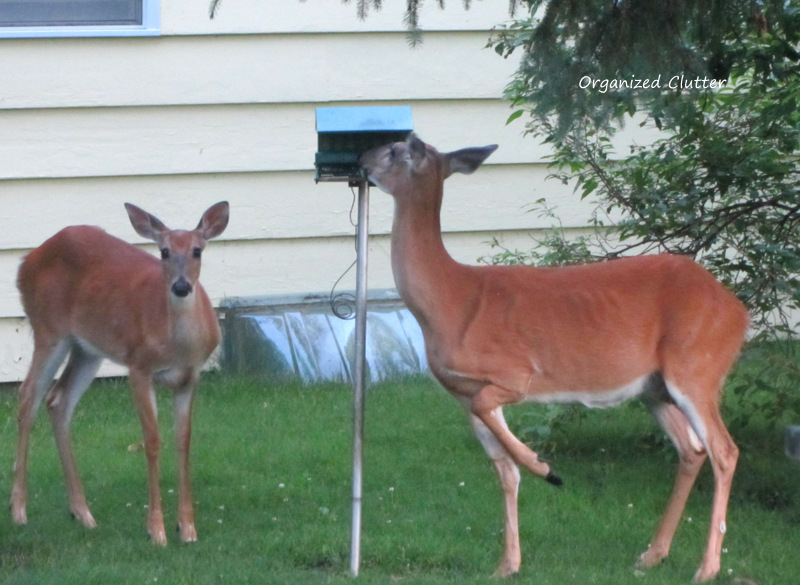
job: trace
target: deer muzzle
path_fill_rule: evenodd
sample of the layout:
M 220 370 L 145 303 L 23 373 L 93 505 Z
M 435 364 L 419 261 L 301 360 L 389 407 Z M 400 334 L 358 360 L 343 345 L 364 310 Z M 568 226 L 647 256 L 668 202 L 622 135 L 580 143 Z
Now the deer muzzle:
M 192 285 L 183 277 L 181 277 L 173 283 L 171 289 L 173 294 L 178 297 L 183 298 L 189 295 L 192 291 Z

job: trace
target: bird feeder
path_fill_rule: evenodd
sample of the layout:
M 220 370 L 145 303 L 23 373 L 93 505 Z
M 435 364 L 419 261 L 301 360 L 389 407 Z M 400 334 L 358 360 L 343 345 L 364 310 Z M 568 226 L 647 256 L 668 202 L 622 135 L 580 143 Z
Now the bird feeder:
M 316 181 L 338 181 L 357 182 L 365 179 L 358 163 L 359 156 L 366 151 L 392 142 L 403 141 L 413 129 L 411 108 L 407 106 L 392 106 L 390 107 L 321 107 L 316 109 L 316 128 L 318 136 L 318 149 L 315 157 Z
M 413 129 L 410 106 L 395 107 L 322 107 L 316 109 L 316 128 L 318 135 L 318 150 L 315 157 L 316 181 L 347 181 L 351 187 L 358 186 L 357 261 L 355 327 L 355 349 L 353 373 L 354 395 L 351 544 L 350 567 L 352 575 L 358 576 L 360 561 L 364 403 L 366 380 L 366 307 L 368 246 L 368 209 L 369 181 L 359 163 L 360 156 L 363 152 L 392 142 L 403 141 Z

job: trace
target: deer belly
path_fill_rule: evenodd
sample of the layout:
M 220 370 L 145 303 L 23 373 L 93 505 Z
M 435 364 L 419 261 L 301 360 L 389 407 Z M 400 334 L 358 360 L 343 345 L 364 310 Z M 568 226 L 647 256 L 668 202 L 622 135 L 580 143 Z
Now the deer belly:
M 648 374 L 617 388 L 598 390 L 572 390 L 538 393 L 533 389 L 527 397 L 525 402 L 550 403 L 580 403 L 591 408 L 608 408 L 617 406 L 630 399 L 638 396 L 647 390 L 651 374 Z
M 166 386 L 170 388 L 176 389 L 184 387 L 195 381 L 197 374 L 197 369 L 190 367 L 174 367 L 157 371 L 154 376 L 154 381 L 158 384 Z

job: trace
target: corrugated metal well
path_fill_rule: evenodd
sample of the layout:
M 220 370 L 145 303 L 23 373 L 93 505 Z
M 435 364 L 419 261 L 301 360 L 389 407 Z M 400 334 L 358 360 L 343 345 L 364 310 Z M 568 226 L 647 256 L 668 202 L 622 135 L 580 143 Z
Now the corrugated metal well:
M 355 320 L 339 318 L 334 312 L 330 296 L 321 294 L 304 296 L 246 297 L 225 299 L 220 307 L 223 335 L 222 368 L 229 372 L 268 378 L 278 381 L 301 380 L 305 383 L 328 381 L 350 382 L 353 361 Z M 421 330 L 416 321 L 393 290 L 369 291 L 368 300 L 366 348 L 367 378 L 373 382 L 426 373 L 428 369 Z

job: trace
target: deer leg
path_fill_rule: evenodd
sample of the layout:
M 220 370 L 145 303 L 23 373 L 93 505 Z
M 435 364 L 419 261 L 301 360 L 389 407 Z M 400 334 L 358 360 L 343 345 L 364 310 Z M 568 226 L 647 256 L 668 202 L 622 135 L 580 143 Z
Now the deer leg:
M 487 427 L 517 464 L 526 468 L 536 475 L 541 476 L 554 485 L 562 485 L 561 479 L 552 472 L 549 465 L 539 460 L 538 455 L 511 433 L 507 426 L 503 417 L 501 407 L 517 400 L 509 400 L 508 392 L 494 385 L 487 385 L 472 397 L 470 407 L 472 412 Z
M 668 556 L 672 540 L 678 525 L 691 489 L 706 458 L 705 450 L 682 412 L 673 404 L 657 400 L 647 403 L 648 408 L 673 442 L 679 454 L 679 466 L 673 490 L 665 511 L 648 548 L 638 559 L 637 566 L 647 568 L 655 566 Z
M 485 425 L 480 419 L 473 414 L 469 413 L 469 419 L 475 434 L 495 466 L 504 496 L 505 524 L 504 532 L 505 546 L 504 555 L 495 573 L 498 577 L 506 577 L 518 573 L 521 563 L 521 554 L 518 525 L 518 491 L 520 480 L 519 468 L 491 431 Z M 503 418 L 501 409 L 498 417 Z
M 705 582 L 714 578 L 720 570 L 720 558 L 724 536 L 727 530 L 726 519 L 727 508 L 733 476 L 737 462 L 739 451 L 728 432 L 721 418 L 718 408 L 714 405 L 708 405 L 705 418 L 706 424 L 706 447 L 714 473 L 715 485 L 711 517 L 711 522 L 708 543 L 700 567 L 693 578 L 697 582 Z
M 69 360 L 59 380 L 48 396 L 47 403 L 56 443 L 61 461 L 68 494 L 70 511 L 74 517 L 87 527 L 91 528 L 96 527 L 96 523 L 90 512 L 78 474 L 73 454 L 69 428 L 71 419 L 77 404 L 93 380 L 102 361 L 102 357 L 89 354 L 77 346 L 73 346 Z
M 692 399 L 693 396 L 708 396 L 708 392 L 698 390 L 693 393 L 689 385 L 681 387 L 667 379 L 666 386 L 676 405 L 688 420 L 708 455 L 714 473 L 715 485 L 711 515 L 711 523 L 707 545 L 701 564 L 694 577 L 695 582 L 704 582 L 713 579 L 720 571 L 720 559 L 724 535 L 727 531 L 726 518 L 727 505 L 739 451 L 728 432 L 722 420 L 716 400 L 708 400 Z
M 29 448 L 30 435 L 37 412 L 43 398 L 52 384 L 56 372 L 69 351 L 69 344 L 65 339 L 53 344 L 36 343 L 29 371 L 19 390 L 18 437 L 14 470 L 14 480 L 10 502 L 10 506 L 13 522 L 18 525 L 27 523 L 26 506 L 27 482 L 27 460 Z
M 191 437 L 191 414 L 194 392 L 194 382 L 187 387 L 174 392 L 175 428 L 175 433 L 177 453 L 179 487 L 178 527 L 183 542 L 195 542 L 197 538 L 194 517 L 190 478 L 190 466 L 189 457 Z
M 153 543 L 163 546 L 167 544 L 166 533 L 164 527 L 163 510 L 160 490 L 159 467 L 159 457 L 160 443 L 157 416 L 157 410 L 155 393 L 149 373 L 136 370 L 131 367 L 129 377 L 133 390 L 133 394 L 143 433 L 144 445 L 148 468 L 148 481 L 149 507 L 147 525 L 149 534 Z

